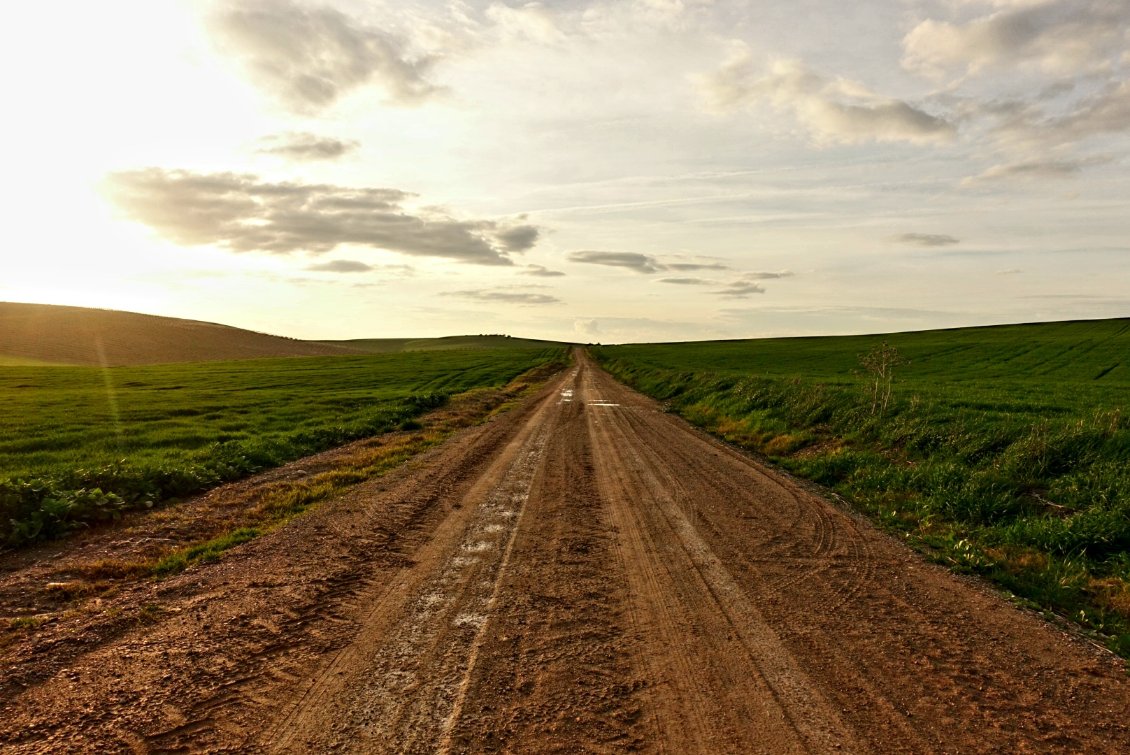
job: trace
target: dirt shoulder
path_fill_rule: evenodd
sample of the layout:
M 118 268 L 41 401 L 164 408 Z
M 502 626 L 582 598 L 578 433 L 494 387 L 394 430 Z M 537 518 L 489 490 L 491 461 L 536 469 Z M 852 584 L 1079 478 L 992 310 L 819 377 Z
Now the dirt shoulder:
M 1016 609 L 994 594 L 922 561 L 907 548 L 788 479 L 703 434 L 616 382 L 580 354 L 577 366 L 516 408 L 456 435 L 390 474 L 360 483 L 277 529 L 162 581 L 137 580 L 89 600 L 4 648 L 0 746 L 12 752 L 166 751 L 541 752 L 958 752 L 981 751 L 1116 752 L 1130 750 L 1130 680 L 1121 661 Z M 45 553 L 0 578 L 0 591 L 18 575 L 70 556 Z

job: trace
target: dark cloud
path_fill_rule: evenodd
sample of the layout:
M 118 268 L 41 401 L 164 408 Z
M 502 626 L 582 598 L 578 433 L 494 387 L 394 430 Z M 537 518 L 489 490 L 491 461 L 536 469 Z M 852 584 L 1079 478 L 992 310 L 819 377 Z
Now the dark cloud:
M 257 151 L 261 153 L 280 156 L 291 160 L 302 161 L 335 160 L 357 149 L 360 145 L 355 141 L 345 141 L 330 137 L 322 137 L 308 133 L 287 133 L 267 137 L 262 140 L 264 146 Z
M 731 267 L 720 263 L 669 263 L 664 265 L 664 268 L 673 271 L 684 271 L 688 272 L 706 270 L 727 270 Z
M 787 278 L 796 275 L 791 271 L 783 270 L 781 271 L 765 271 L 745 273 L 742 278 L 745 280 L 766 280 Z
M 503 247 L 510 251 L 519 252 L 525 251 L 535 246 L 539 238 L 540 232 L 537 227 L 530 225 L 517 225 L 497 233 L 496 237 Z
M 636 272 L 649 274 L 667 269 L 653 257 L 639 253 L 600 251 L 578 251 L 569 254 L 566 259 L 575 262 L 626 268 Z
M 708 285 L 714 282 L 707 279 L 688 277 L 675 277 L 671 278 L 662 278 L 656 282 L 680 285 Z
M 950 235 L 942 234 L 904 233 L 891 238 L 891 242 L 927 247 L 941 247 L 960 243 L 958 239 Z
M 710 292 L 720 296 L 732 298 L 745 298 L 753 294 L 761 294 L 765 292 L 764 287 L 753 282 L 747 281 L 737 281 L 722 289 Z
M 486 302 L 498 302 L 525 305 L 543 305 L 561 303 L 560 299 L 551 295 L 535 293 L 511 291 L 487 290 L 479 289 L 447 292 L 442 295 Z
M 322 263 L 319 263 L 307 266 L 305 269 L 311 271 L 326 272 L 349 273 L 365 272 L 373 270 L 372 266 L 362 262 L 351 260 L 333 260 Z
M 564 276 L 566 273 L 556 270 L 552 270 L 540 265 L 531 264 L 526 266 L 528 268 L 522 273 L 526 275 L 541 277 L 557 277 Z
M 211 29 L 225 51 L 239 58 L 251 79 L 299 114 L 315 112 L 331 105 L 347 92 L 373 82 L 383 88 L 389 101 L 398 104 L 415 104 L 436 93 L 439 89 L 426 79 L 435 61 L 431 56 L 409 54 L 407 41 L 394 33 L 370 27 L 333 8 L 303 6 L 289 0 L 229 0 L 210 19 Z
M 168 240 L 184 245 L 215 245 L 237 252 L 256 251 L 283 254 L 296 252 L 325 253 L 341 245 L 357 245 L 415 256 L 448 258 L 462 262 L 486 265 L 513 265 L 509 255 L 516 250 L 515 238 L 537 238 L 518 227 L 489 220 L 458 220 L 436 211 L 410 213 L 401 204 L 414 195 L 399 190 L 382 188 L 353 188 L 322 184 L 268 183 L 253 175 L 228 173 L 206 174 L 151 168 L 112 174 L 107 179 L 109 194 L 131 218 L 146 224 Z

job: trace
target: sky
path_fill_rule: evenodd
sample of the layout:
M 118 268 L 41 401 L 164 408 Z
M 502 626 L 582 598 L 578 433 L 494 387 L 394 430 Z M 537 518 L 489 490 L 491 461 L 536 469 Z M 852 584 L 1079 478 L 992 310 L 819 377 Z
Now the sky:
M 298 338 L 416 337 L 485 332 L 603 343 L 879 332 L 1014 322 L 1130 316 L 1130 4 L 1122 0 L 798 0 L 783 2 L 708 0 L 420 0 L 108 0 L 102 3 L 42 1 L 7 8 L 0 36 L 0 83 L 10 105 L 2 122 L 6 239 L 0 254 L 0 300 L 101 307 L 217 322 Z

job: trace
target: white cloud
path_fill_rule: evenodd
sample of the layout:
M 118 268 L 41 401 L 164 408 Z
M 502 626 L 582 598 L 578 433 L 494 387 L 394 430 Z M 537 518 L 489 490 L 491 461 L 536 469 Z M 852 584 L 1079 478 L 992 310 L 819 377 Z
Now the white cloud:
M 566 39 L 566 35 L 559 27 L 555 14 L 541 3 L 531 1 L 518 7 L 496 2 L 491 4 L 486 11 L 486 15 L 493 23 L 496 31 L 506 38 L 527 40 L 543 45 L 560 43 Z
M 973 185 L 979 183 L 1013 179 L 1042 180 L 1072 177 L 1081 172 L 1085 167 L 1107 163 L 1110 158 L 1102 157 L 1090 157 L 1073 159 L 1049 159 L 1014 162 L 994 165 L 978 175 L 964 179 L 963 185 Z
M 584 320 L 579 319 L 574 321 L 574 331 L 580 334 L 588 336 L 593 335 L 599 335 L 601 331 L 599 320 L 591 319 Z
M 747 51 L 742 50 L 713 75 L 699 81 L 712 107 L 721 110 L 732 110 L 746 105 L 766 103 L 781 111 L 789 113 L 818 142 L 832 143 L 891 142 L 926 143 L 948 141 L 956 135 L 956 127 L 940 116 L 933 115 L 902 100 L 879 95 L 858 82 L 843 77 L 831 78 L 820 75 L 797 60 L 777 60 L 762 70 L 758 69 Z
M 561 303 L 560 299 L 554 296 L 546 294 L 516 291 L 481 289 L 446 292 L 442 295 L 483 302 L 523 305 L 544 305 Z

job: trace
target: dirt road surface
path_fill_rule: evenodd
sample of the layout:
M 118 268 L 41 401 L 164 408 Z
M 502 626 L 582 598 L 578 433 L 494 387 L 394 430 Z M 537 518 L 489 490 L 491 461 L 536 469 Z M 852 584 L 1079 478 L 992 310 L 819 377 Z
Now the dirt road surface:
M 576 752 L 763 753 L 818 752 L 1130 752 L 1130 680 L 1121 661 L 966 580 L 946 573 L 809 489 L 691 428 L 608 377 L 579 352 L 576 364 L 523 406 L 467 431 L 387 477 L 376 479 L 223 557 L 160 582 L 143 582 L 87 604 L 4 650 L 5 680 L 0 680 L 0 749 L 6 752 Z

